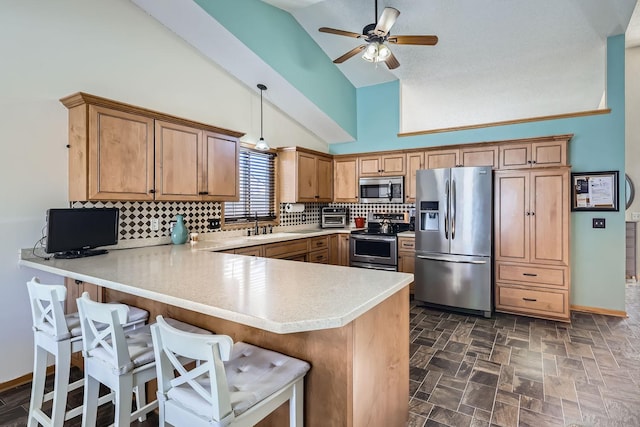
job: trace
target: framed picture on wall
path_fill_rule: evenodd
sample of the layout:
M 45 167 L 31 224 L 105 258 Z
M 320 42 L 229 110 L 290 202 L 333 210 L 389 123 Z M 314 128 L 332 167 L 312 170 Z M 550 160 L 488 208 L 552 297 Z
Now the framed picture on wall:
M 572 189 L 572 211 L 619 211 L 618 196 L 618 171 L 606 171 L 604 172 L 588 172 L 580 173 L 574 172 L 571 175 Z

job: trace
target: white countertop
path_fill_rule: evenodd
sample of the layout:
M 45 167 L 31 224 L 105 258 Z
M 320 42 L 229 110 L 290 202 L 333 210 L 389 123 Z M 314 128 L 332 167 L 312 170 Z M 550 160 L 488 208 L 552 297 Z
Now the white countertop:
M 342 327 L 414 281 L 412 274 L 317 264 L 211 252 L 234 244 L 221 242 L 215 249 L 210 242 L 200 242 L 195 245 L 166 245 L 134 249 L 112 250 L 105 255 L 69 260 L 29 258 L 25 250 L 19 265 L 87 282 L 276 333 L 290 333 Z M 333 233 L 337 230 L 320 230 L 319 235 Z M 296 238 L 313 237 L 314 233 L 304 233 Z M 252 244 L 270 243 L 265 239 Z

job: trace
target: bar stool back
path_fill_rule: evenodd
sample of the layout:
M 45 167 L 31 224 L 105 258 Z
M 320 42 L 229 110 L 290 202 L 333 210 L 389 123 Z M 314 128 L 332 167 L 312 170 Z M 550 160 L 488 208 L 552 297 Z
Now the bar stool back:
M 85 364 L 84 404 L 82 426 L 96 426 L 99 387 L 101 382 L 115 392 L 115 426 L 128 426 L 136 418 L 142 418 L 158 406 L 157 400 L 148 403 L 141 399 L 137 402 L 137 408 L 132 413 L 132 392 L 136 388 L 140 391 L 144 390 L 145 384 L 156 377 L 155 357 L 149 325 L 127 332 L 122 328 L 127 319 L 126 312 L 127 307 L 123 304 L 100 303 L 91 300 L 86 292 L 77 300 L 82 332 L 83 352 Z M 173 319 L 167 319 L 174 327 L 200 334 L 212 334 L 208 331 Z
M 203 336 L 180 331 L 169 324 L 159 315 L 156 323 L 151 325 L 158 376 L 158 396 L 161 427 L 168 423 L 176 427 L 219 426 L 253 426 L 288 400 L 289 410 L 290 427 L 303 427 L 303 380 L 310 367 L 307 362 L 242 342 L 234 343 L 229 336 L 221 335 Z M 181 357 L 199 361 L 199 364 L 186 365 L 181 361 Z
M 64 286 L 41 284 L 35 276 L 27 284 L 32 314 L 34 337 L 34 367 L 28 419 L 28 427 L 36 426 L 38 424 L 49 427 L 61 427 L 65 421 L 82 413 L 82 406 L 66 411 L 67 394 L 83 385 L 83 378 L 69 384 L 71 354 L 82 350 L 82 339 L 78 313 L 65 314 L 63 309 L 67 291 Z M 148 312 L 131 306 L 127 311 L 128 315 L 126 329 L 132 329 L 143 325 L 148 318 Z M 53 354 L 55 366 L 54 387 L 52 392 L 44 394 L 48 358 L 48 354 Z M 51 417 L 47 416 L 43 410 L 43 403 L 53 399 Z M 100 404 L 110 400 L 111 395 L 100 397 Z

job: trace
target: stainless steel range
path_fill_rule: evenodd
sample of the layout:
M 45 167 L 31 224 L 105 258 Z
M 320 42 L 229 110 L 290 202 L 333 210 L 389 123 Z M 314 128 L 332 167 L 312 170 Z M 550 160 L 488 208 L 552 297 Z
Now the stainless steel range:
M 367 228 L 363 230 L 352 231 L 350 235 L 350 266 L 393 271 L 397 271 L 397 233 L 409 230 L 409 220 L 408 213 L 388 213 L 370 212 L 367 218 Z

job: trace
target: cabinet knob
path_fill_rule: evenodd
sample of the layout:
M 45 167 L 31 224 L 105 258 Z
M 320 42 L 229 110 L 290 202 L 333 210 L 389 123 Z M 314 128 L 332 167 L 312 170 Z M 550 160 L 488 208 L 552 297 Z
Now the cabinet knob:
M 202 195 L 207 195 L 209 194 L 208 191 L 201 191 L 197 194 Z
M 153 194 L 156 193 L 156 190 L 154 189 L 151 189 L 150 188 L 149 193 Z
M 534 216 L 535 214 L 535 212 L 531 212 L 531 215 Z
M 530 212 L 526 212 L 526 216 L 530 216 L 531 215 Z
M 527 163 L 530 164 L 533 162 L 530 160 L 528 160 Z
M 536 164 L 537 163 L 534 159 L 532 162 L 532 164 Z

